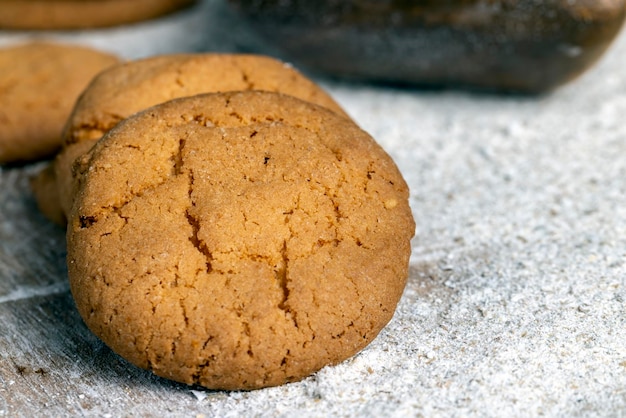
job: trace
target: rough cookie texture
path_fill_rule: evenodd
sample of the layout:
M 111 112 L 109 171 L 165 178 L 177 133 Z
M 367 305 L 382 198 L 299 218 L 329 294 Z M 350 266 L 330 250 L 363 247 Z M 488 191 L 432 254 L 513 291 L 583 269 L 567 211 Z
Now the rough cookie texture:
M 298 380 L 328 364 L 342 361 L 365 347 L 391 318 L 405 285 L 414 223 L 408 203 L 408 188 L 391 158 L 364 132 L 351 121 L 321 107 L 285 95 L 252 91 L 210 94 L 174 100 L 132 116 L 107 133 L 88 154 L 88 162 L 81 166 L 81 183 L 68 224 L 68 265 L 71 289 L 79 311 L 89 328 L 116 352 L 133 363 L 166 378 L 216 389 L 253 389 Z
M 153 18 L 169 13 L 194 3 L 194 0 L 57 0 L 0 0 L 0 28 L 11 29 L 80 29 L 118 25 L 130 23 Z
M 114 65 L 119 60 L 115 56 L 85 47 L 37 42 L 0 49 L 0 164 L 35 160 L 49 156 L 60 147 L 63 127 L 77 98 L 95 75 L 107 67 Z
M 324 106 L 342 115 L 347 116 L 341 107 L 317 85 L 287 64 L 265 56 L 226 54 L 185 54 L 154 57 L 122 64 L 104 72 L 92 82 L 78 102 L 64 130 L 64 146 L 55 163 L 55 172 L 60 201 L 50 200 L 40 201 L 40 206 L 46 206 L 46 212 L 58 213 L 63 220 L 71 207 L 75 187 L 72 172 L 72 163 L 109 130 L 126 117 L 154 105 L 176 98 L 202 93 L 249 90 L 263 90 L 284 93 Z

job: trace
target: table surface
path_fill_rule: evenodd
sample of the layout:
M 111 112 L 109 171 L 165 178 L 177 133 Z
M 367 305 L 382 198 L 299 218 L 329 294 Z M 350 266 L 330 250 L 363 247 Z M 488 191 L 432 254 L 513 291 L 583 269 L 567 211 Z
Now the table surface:
M 411 204 L 417 223 L 407 287 L 393 320 L 367 349 L 337 366 L 328 367 L 301 382 L 250 392 L 209 391 L 167 381 L 130 365 L 109 350 L 87 330 L 76 311 L 67 283 L 64 230 L 47 222 L 37 211 L 27 180 L 42 164 L 0 169 L 0 416 L 377 416 L 586 416 L 626 416 L 626 93 L 626 35 L 624 31 L 599 64 L 579 79 L 543 97 L 502 96 L 458 91 L 425 91 L 346 83 L 317 79 L 394 158 L 411 188 Z M 253 51 L 264 48 L 228 10 L 222 0 L 207 0 L 191 11 L 164 20 L 115 29 L 69 34 L 46 34 L 66 40 L 74 40 L 117 51 L 129 58 L 174 51 Z M 0 33 L 0 43 L 9 43 L 31 35 L 18 33 Z

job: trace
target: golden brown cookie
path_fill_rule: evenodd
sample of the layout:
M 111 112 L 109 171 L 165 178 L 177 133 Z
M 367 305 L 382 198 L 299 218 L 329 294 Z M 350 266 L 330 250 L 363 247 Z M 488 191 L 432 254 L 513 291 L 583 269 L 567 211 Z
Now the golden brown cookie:
M 319 106 L 282 94 L 249 91 L 200 95 L 167 102 L 130 117 L 114 128 L 94 146 L 81 168 L 81 184 L 68 224 L 68 265 L 71 289 L 79 312 L 90 329 L 117 353 L 136 365 L 173 380 L 218 389 L 253 389 L 298 380 L 329 364 L 340 362 L 364 348 L 391 318 L 405 285 L 414 223 L 408 203 L 408 187 L 391 159 L 370 136 L 348 119 Z
M 0 164 L 6 163 L 30 161 L 50 156 L 61 145 L 61 132 L 76 100 L 82 91 L 96 74 L 105 68 L 117 63 L 118 59 L 112 55 L 81 46 L 44 43 L 28 43 L 6 48 L 0 50 Z
M 30 186 L 35 195 L 39 211 L 48 219 L 59 225 L 63 225 L 66 221 L 65 215 L 60 209 L 60 205 L 49 204 L 49 202 L 58 202 L 58 191 L 54 174 L 54 170 L 52 165 L 47 165 L 38 175 L 31 178 L 30 181 Z
M 161 16 L 182 8 L 195 2 L 197 0 L 0 0 L 0 28 L 7 29 L 81 29 L 111 26 L 131 23 Z
M 87 150 L 105 133 L 126 117 L 154 105 L 176 98 L 202 93 L 245 90 L 263 90 L 285 93 L 326 107 L 347 117 L 341 107 L 321 88 L 287 64 L 265 56 L 226 54 L 163 55 L 125 63 L 104 72 L 92 82 L 78 102 L 65 128 L 64 135 L 64 148 L 57 158 L 55 169 L 60 201 L 48 200 L 39 204 L 49 208 L 62 207 L 48 211 L 68 213 L 71 207 L 74 184 L 72 172 L 72 162 Z

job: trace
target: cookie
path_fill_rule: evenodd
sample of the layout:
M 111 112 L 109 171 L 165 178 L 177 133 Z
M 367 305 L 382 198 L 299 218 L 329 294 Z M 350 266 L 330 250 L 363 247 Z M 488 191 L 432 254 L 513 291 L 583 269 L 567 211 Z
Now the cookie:
M 54 212 L 68 213 L 71 207 L 74 188 L 72 169 L 73 161 L 96 142 L 105 133 L 126 117 L 154 105 L 176 98 L 211 92 L 247 90 L 264 90 L 285 93 L 327 107 L 344 116 L 348 117 L 340 106 L 317 85 L 287 64 L 265 56 L 226 54 L 185 54 L 154 57 L 122 64 L 102 73 L 91 84 L 78 102 L 64 130 L 64 148 L 55 162 L 55 171 L 59 192 L 59 201 L 47 199 L 39 204 Z
M 60 147 L 62 130 L 76 100 L 82 91 L 97 73 L 119 61 L 115 56 L 81 46 L 46 43 L 29 43 L 0 49 L 0 164 L 30 161 L 48 157 Z
M 60 206 L 58 205 L 49 204 L 49 202 L 58 202 L 58 191 L 56 185 L 56 179 L 54 175 L 54 170 L 52 165 L 48 165 L 36 176 L 30 178 L 30 188 L 34 191 L 39 211 L 49 220 L 50 220 L 57 224 L 61 225 L 65 223 L 65 214 L 60 210 Z
M 71 176 L 71 169 L 76 159 L 87 153 L 94 144 L 90 141 L 75 143 L 58 154 L 53 163 L 48 164 L 37 174 L 31 178 L 30 185 L 32 190 L 39 210 L 47 219 L 60 226 L 66 227 L 67 222 L 67 216 L 61 204 L 60 196 L 70 196 L 73 191 L 73 183 L 70 178 Z M 68 181 L 58 181 L 57 176 L 57 171 L 55 166 L 66 167 L 68 172 Z
M 161 16 L 172 12 L 195 3 L 196 0 L 52 0 L 0 0 L 0 29 L 34 29 L 38 30 L 49 29 L 82 29 L 111 26 L 131 23 Z
M 68 266 L 71 290 L 80 314 L 90 329 L 117 353 L 134 364 L 169 379 L 214 389 L 254 389 L 299 380 L 323 367 L 349 358 L 370 343 L 392 316 L 407 279 L 410 242 L 415 226 L 409 206 L 407 185 L 392 160 L 371 137 L 346 118 L 317 105 L 277 93 L 250 91 L 208 94 L 174 100 L 138 113 L 117 125 L 96 144 L 80 169 L 80 185 L 68 224 Z

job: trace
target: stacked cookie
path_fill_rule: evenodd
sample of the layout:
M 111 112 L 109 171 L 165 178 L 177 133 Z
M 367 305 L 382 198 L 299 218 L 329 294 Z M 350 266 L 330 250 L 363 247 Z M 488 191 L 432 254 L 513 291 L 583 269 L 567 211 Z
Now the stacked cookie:
M 60 223 L 66 221 L 70 286 L 80 314 L 90 329 L 116 352 L 134 364 L 165 378 L 215 389 L 254 389 L 299 380 L 329 364 L 340 362 L 364 348 L 390 320 L 405 285 L 414 223 L 408 203 L 408 188 L 392 159 L 323 90 L 287 65 L 266 57 L 235 55 L 179 55 L 150 58 L 114 66 L 96 77 L 78 100 L 64 130 L 62 151 L 37 183 L 39 190 L 58 190 L 57 194 L 38 193 L 41 208 Z

